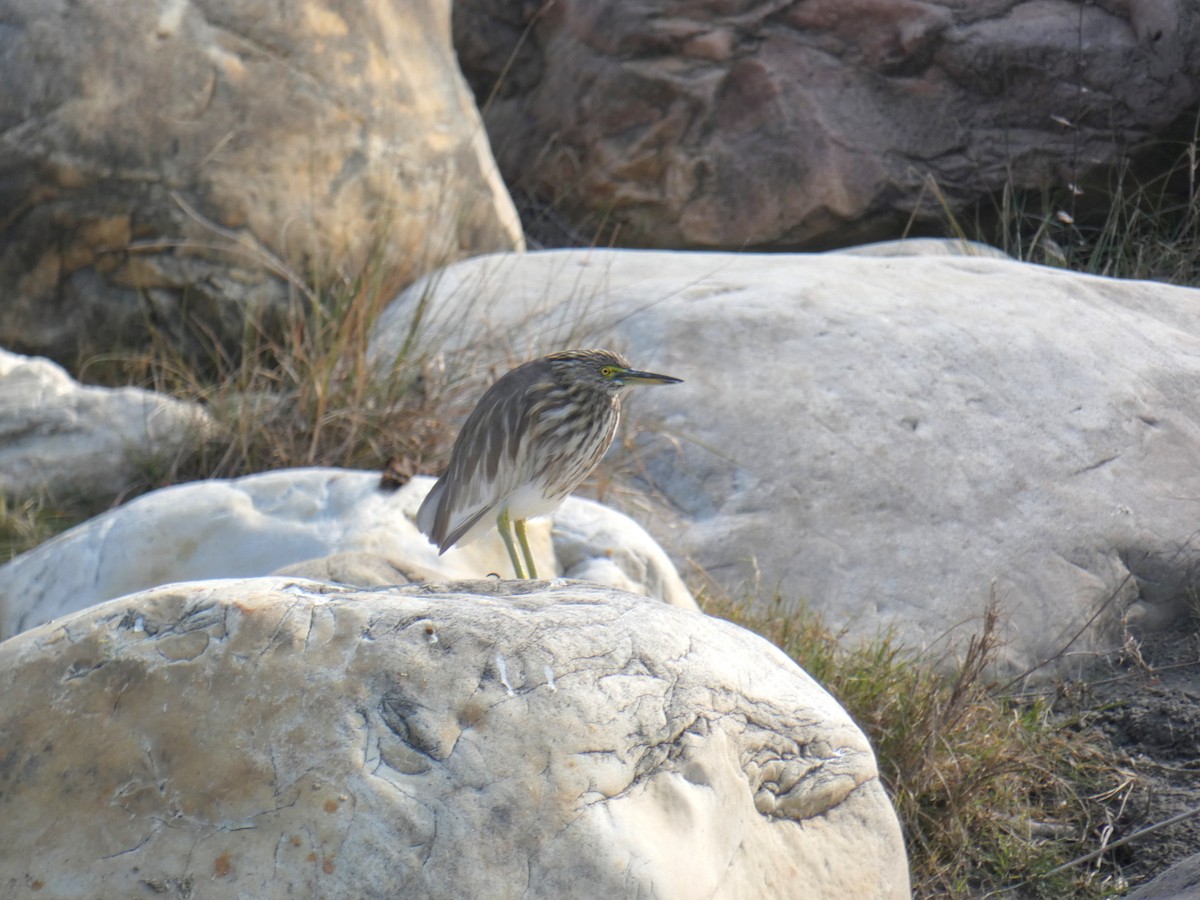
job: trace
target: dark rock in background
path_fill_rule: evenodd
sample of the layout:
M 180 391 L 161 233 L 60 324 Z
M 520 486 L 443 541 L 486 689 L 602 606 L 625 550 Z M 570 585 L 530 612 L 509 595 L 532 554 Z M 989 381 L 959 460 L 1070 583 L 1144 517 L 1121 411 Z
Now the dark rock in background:
M 817 249 L 897 236 L 909 226 L 944 233 L 946 214 L 962 217 L 1003 187 L 1073 196 L 1149 139 L 1168 137 L 1183 122 L 1190 137 L 1200 90 L 1200 11 L 1181 0 L 1087 3 L 1058 0 L 853 0 L 663 2 L 463 0 L 455 4 L 455 43 L 479 102 L 496 93 L 484 115 L 497 159 L 512 189 L 554 209 L 550 224 L 583 240 L 668 248 Z

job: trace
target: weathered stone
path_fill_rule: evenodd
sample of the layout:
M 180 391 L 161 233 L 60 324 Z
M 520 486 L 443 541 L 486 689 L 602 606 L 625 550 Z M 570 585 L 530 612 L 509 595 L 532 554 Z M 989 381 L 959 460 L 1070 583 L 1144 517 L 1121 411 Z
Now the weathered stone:
M 902 638 L 920 645 L 978 628 L 982 608 L 993 595 L 1003 611 L 1009 661 L 1020 667 L 1054 654 L 1104 609 L 1075 651 L 1109 640 L 1128 609 L 1147 628 L 1186 614 L 1200 560 L 1194 498 L 1200 497 L 1200 290 L 1080 275 L 977 254 L 973 246 L 943 245 L 965 255 L 932 257 L 925 242 L 919 256 L 903 257 L 904 244 L 819 255 L 704 254 L 587 250 L 492 256 L 452 266 L 393 303 L 381 321 L 374 352 L 387 361 L 422 298 L 425 327 L 446 338 L 447 365 L 464 357 L 459 348 L 504 347 L 504 362 L 571 346 L 611 346 L 642 367 L 682 377 L 683 385 L 631 397 L 626 424 L 639 445 L 641 469 L 664 501 L 659 517 L 637 513 L 675 558 L 693 562 L 737 597 L 748 590 L 808 605 L 865 636 L 893 624 Z M 484 295 L 493 299 L 484 315 L 471 304 Z
M 1126 900 L 1200 900 L 1200 854 L 1187 858 L 1172 866 L 1160 875 L 1126 895 Z
M 201 407 L 135 388 L 110 389 L 84 386 L 74 381 L 60 366 L 48 361 L 0 351 L 0 494 L 12 498 L 46 497 L 60 501 L 110 500 L 144 476 L 145 467 L 180 453 L 185 447 L 209 433 L 214 425 Z
M 279 571 L 371 586 L 415 580 L 481 578 L 493 573 L 511 575 L 509 558 L 497 533 L 441 556 L 414 524 L 416 512 L 434 479 L 417 477 L 394 493 L 379 489 L 379 473 L 336 469 L 276 470 L 239 479 L 187 483 L 147 494 L 72 529 L 0 567 L 0 640 L 57 617 L 133 592 L 173 582 L 264 575 Z M 625 516 L 582 499 L 568 498 L 553 521 L 567 524 L 562 532 L 548 519 L 531 521 L 529 533 L 539 572 L 586 579 L 651 596 L 682 608 L 696 609 L 695 602 L 666 555 L 642 529 Z
M 0 894 L 129 898 L 157 893 L 193 897 L 502 898 L 725 897 L 888 898 L 909 896 L 901 833 L 863 735 L 827 693 L 768 642 L 726 622 L 592 585 L 478 582 L 360 592 L 305 581 L 269 579 L 175 585 L 115 601 L 0 643 L 0 732 L 4 737 L 0 792 Z
M 0 345 L 73 363 L 83 354 L 142 344 L 151 325 L 197 352 L 211 352 L 210 338 L 241 346 L 247 318 L 272 323 L 288 311 L 305 284 L 351 278 L 367 261 L 398 282 L 429 266 L 483 251 L 521 247 L 517 217 L 493 163 L 472 98 L 457 68 L 450 39 L 449 0 L 351 3 L 339 0 L 287 9 L 262 0 L 84 3 L 4 0 L 0 33 L 0 290 Z
M 553 202 L 588 240 L 601 222 L 617 242 L 632 246 L 711 248 L 814 248 L 897 236 L 911 221 L 942 229 L 947 211 L 965 221 L 973 205 L 1004 187 L 1061 193 L 1071 203 L 1077 186 L 1103 181 L 1108 167 L 1156 135 L 1171 139 L 1177 119 L 1191 132 L 1200 86 L 1200 13 L 1192 0 L 1107 0 L 1097 3 L 1054 0 L 845 0 L 685 2 L 461 0 L 455 3 L 455 44 L 479 100 L 497 92 L 484 114 L 493 147 L 509 184 Z M 1147 177 L 1161 177 L 1158 161 Z

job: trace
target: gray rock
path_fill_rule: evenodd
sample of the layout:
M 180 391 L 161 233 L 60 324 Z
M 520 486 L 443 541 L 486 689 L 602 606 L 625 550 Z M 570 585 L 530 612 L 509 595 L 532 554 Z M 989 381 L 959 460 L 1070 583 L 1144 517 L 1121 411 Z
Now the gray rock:
M 0 350 L 0 494 L 14 499 L 47 498 L 57 502 L 110 500 L 145 476 L 147 467 L 161 464 L 210 433 L 215 426 L 202 407 L 136 388 L 108 389 L 81 385 L 50 360 L 26 357 Z
M 902 838 L 865 738 L 829 695 L 768 642 L 727 622 L 589 585 L 477 582 L 358 592 L 312 582 L 273 578 L 175 585 L 123 598 L 0 644 L 0 725 L 7 763 L 0 770 L 0 890 L 5 895 L 134 897 L 155 892 L 196 897 L 513 898 L 714 897 L 907 898 L 908 878 Z
M 434 479 L 418 476 L 394 493 L 380 490 L 377 472 L 330 469 L 277 470 L 238 479 L 186 483 L 150 493 L 75 527 L 0 567 L 0 640 L 57 617 L 124 595 L 172 582 L 285 573 L 372 587 L 409 581 L 449 580 L 511 574 L 509 558 L 497 533 L 441 556 L 414 524 L 416 512 Z M 553 527 L 550 519 L 533 520 L 528 533 L 540 573 L 581 578 L 651 596 L 681 608 L 696 609 L 696 603 L 667 556 L 641 528 L 621 514 L 582 499 L 568 498 L 553 522 L 564 521 L 566 530 Z
M 1068 198 L 1082 185 L 1084 205 L 1107 168 L 1150 139 L 1176 140 L 1175 122 L 1182 120 L 1189 136 L 1200 91 L 1200 19 L 1193 0 L 1081 3 L 1058 0 L 884 0 L 704 3 L 642 3 L 608 0 L 540 5 L 518 0 L 458 0 L 455 5 L 455 43 L 478 99 L 490 98 L 485 122 L 507 183 L 552 203 L 587 241 L 601 224 L 624 245 L 703 249 L 809 249 L 895 236 L 915 221 L 942 230 L 948 214 L 969 222 L 972 206 L 1005 187 Z M 1152 161 L 1145 180 L 1161 178 L 1161 160 Z
M 1172 866 L 1160 875 L 1127 895 L 1125 900 L 1200 900 L 1200 854 L 1183 860 Z
M 1056 653 L 1099 615 L 1075 651 L 1104 644 L 1128 614 L 1145 627 L 1160 626 L 1186 613 L 1200 554 L 1195 538 L 1200 469 L 1200 291 L 1156 284 L 1118 281 L 1023 264 L 951 243 L 955 256 L 933 257 L 924 243 L 920 255 L 903 256 L 903 244 L 859 253 L 804 255 L 707 254 L 588 250 L 493 256 L 452 266 L 397 300 L 383 317 L 373 351 L 386 363 L 410 325 L 418 296 L 423 299 L 424 327 L 446 345 L 446 365 L 486 365 L 488 348 L 500 346 L 517 359 L 568 346 L 613 346 L 642 367 L 683 377 L 684 384 L 631 398 L 626 439 L 640 449 L 642 471 L 664 500 L 659 517 L 638 516 L 678 560 L 694 562 L 725 589 L 802 602 L 866 636 L 892 624 L 911 642 L 927 644 L 977 629 L 982 608 L 994 596 L 1003 608 L 1009 662 L 1021 667 Z M 472 305 L 480 295 L 493 299 L 485 313 Z
M 396 3 L 335 0 L 294 10 L 261 0 L 145 0 L 76 4 L 5 0 L 0 31 L 0 271 L 0 345 L 73 363 L 84 355 L 144 344 L 149 325 L 203 360 L 211 359 L 213 339 L 240 350 L 248 318 L 270 328 L 291 310 L 313 278 L 325 284 L 351 279 L 367 260 L 399 284 L 429 267 L 478 252 L 522 247 L 519 223 L 491 156 L 473 100 L 458 71 L 450 39 L 448 0 Z

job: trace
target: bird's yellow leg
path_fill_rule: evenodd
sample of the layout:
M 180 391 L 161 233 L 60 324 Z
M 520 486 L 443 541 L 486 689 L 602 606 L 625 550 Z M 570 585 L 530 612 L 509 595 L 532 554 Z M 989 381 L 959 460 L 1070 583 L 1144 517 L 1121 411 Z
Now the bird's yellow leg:
M 522 519 L 515 520 L 515 529 L 527 567 L 529 578 L 534 579 L 538 577 L 535 565 L 526 532 L 526 520 Z
M 506 507 L 499 515 L 497 521 L 498 528 L 513 566 L 515 577 L 522 580 L 527 577 L 522 567 L 514 541 L 510 524 L 510 518 Z

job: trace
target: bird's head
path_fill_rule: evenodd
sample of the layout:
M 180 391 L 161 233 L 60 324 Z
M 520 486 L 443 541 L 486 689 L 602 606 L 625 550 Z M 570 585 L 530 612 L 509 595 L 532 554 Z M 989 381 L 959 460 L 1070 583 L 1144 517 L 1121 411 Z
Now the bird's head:
M 624 388 L 635 385 L 656 385 L 680 383 L 682 379 L 664 375 L 633 369 L 625 359 L 618 354 L 607 350 L 583 350 L 554 353 L 547 357 L 561 375 L 577 385 L 586 385 L 610 393 L 616 393 Z

